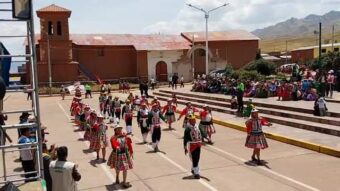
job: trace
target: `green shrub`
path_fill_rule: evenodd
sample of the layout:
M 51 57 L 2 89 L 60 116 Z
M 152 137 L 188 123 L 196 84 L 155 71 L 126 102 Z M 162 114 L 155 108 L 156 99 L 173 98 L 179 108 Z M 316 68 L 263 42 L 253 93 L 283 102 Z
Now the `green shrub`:
M 232 76 L 232 78 L 236 79 L 245 80 L 250 80 L 261 81 L 265 79 L 265 76 L 260 74 L 256 71 L 252 70 L 254 71 L 243 70 L 239 70 L 235 72 L 234 72 Z
M 246 65 L 245 70 L 251 71 L 255 71 L 254 70 L 263 75 L 267 75 L 268 76 L 276 73 L 276 65 L 274 63 L 267 61 L 263 59 L 259 59 L 252 62 L 247 66 Z

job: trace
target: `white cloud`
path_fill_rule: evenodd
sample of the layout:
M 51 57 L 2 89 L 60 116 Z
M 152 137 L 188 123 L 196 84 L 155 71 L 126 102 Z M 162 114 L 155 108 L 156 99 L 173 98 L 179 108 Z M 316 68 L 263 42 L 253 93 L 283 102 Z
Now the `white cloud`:
M 224 7 L 211 14 L 209 21 L 209 30 L 216 30 L 241 29 L 246 29 L 251 31 L 260 28 L 262 28 L 293 17 L 301 18 L 306 16 L 309 14 L 323 14 L 331 10 L 339 10 L 340 6 L 340 0 L 308 0 L 308 2 L 305 0 L 227 0 L 229 1 L 221 0 L 186 0 L 185 3 L 189 3 L 208 10 L 224 3 L 231 3 L 226 7 Z M 197 10 L 191 8 L 185 5 L 183 6 L 176 16 L 171 20 L 157 22 L 144 28 L 144 32 L 149 33 L 172 33 L 177 34 L 183 31 L 201 31 L 205 30 L 205 25 L 204 14 Z

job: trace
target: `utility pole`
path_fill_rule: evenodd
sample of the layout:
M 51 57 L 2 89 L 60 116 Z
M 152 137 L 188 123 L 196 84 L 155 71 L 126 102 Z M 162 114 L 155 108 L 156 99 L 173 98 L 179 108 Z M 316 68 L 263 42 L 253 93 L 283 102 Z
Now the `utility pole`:
M 334 52 L 334 37 L 335 25 L 333 25 L 332 28 L 332 52 Z
M 48 67 L 49 83 L 49 93 L 51 97 L 52 94 L 52 69 L 51 65 L 50 50 L 50 45 L 49 36 L 47 33 L 47 49 L 48 63 Z
M 287 65 L 288 63 L 288 40 L 286 40 L 286 55 L 285 53 L 286 57 L 286 61 L 285 61 Z
M 206 60 L 205 58 L 206 71 L 206 75 L 209 75 L 209 57 L 208 40 L 208 36 L 209 38 L 208 31 L 208 20 L 211 12 L 212 12 L 218 9 L 226 6 L 230 4 L 228 3 L 226 3 L 218 7 L 214 8 L 210 10 L 205 10 L 202 8 L 200 8 L 191 4 L 187 4 L 188 6 L 198 10 L 204 13 L 205 18 L 206 22 L 205 40 L 206 41 L 205 44 L 206 49 L 205 52 L 206 56 L 205 54 Z
M 195 46 L 195 33 L 192 37 L 192 54 L 191 52 L 192 56 L 192 80 L 194 83 L 195 77 L 195 48 L 194 50 Z
M 320 66 L 321 62 L 321 58 L 322 44 L 321 39 L 322 41 L 321 37 L 322 39 L 322 24 L 320 21 L 319 26 L 319 61 L 318 59 L 319 63 Z

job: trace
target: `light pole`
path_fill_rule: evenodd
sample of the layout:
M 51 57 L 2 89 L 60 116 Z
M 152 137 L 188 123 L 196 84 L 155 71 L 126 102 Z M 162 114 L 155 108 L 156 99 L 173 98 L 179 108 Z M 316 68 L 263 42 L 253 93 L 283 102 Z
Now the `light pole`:
M 209 73 L 209 60 L 208 56 L 209 58 L 208 41 L 208 20 L 211 12 L 212 12 L 220 8 L 227 6 L 230 3 L 226 3 L 222 5 L 207 11 L 202 8 L 200 8 L 191 4 L 187 4 L 188 6 L 198 10 L 204 13 L 206 21 L 206 50 L 205 54 L 206 52 L 206 75 L 210 74 Z
M 192 58 L 192 79 L 194 82 L 195 78 L 195 39 L 196 35 L 194 34 L 192 37 L 192 54 L 191 52 Z

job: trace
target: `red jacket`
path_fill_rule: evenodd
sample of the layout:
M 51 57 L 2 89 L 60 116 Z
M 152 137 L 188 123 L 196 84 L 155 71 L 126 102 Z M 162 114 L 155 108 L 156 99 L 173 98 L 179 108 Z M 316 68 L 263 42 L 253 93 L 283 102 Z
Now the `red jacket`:
M 118 141 L 116 136 L 112 136 L 110 140 L 112 148 L 115 150 L 119 149 L 120 147 L 120 142 Z M 126 144 L 128 148 L 128 150 L 131 156 L 133 153 L 132 142 L 131 138 L 126 136 L 127 135 L 123 135 L 126 141 Z

